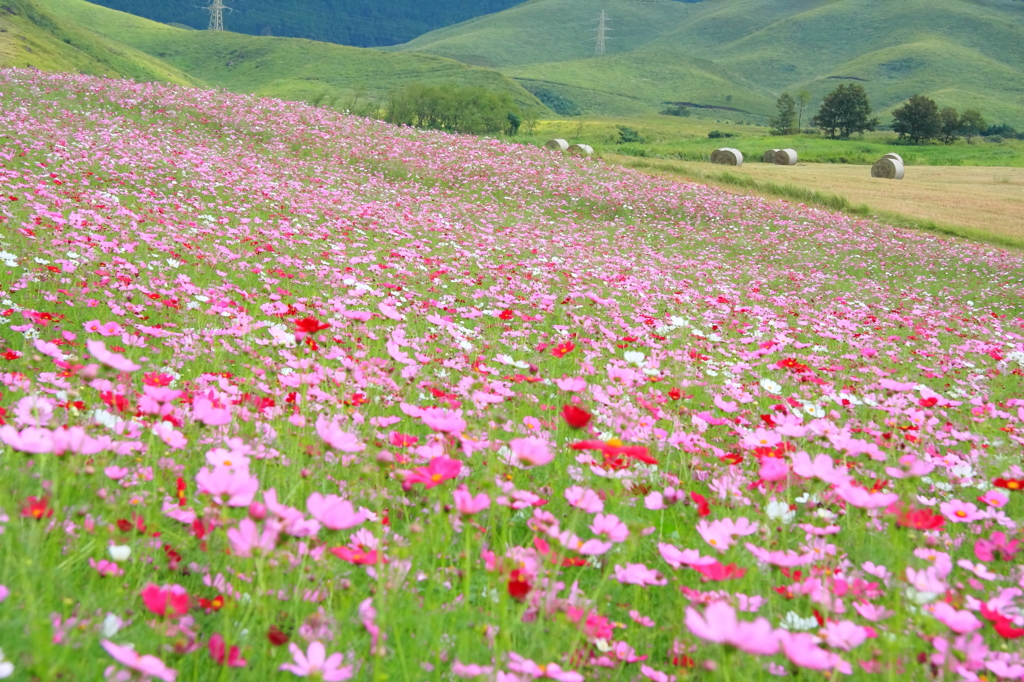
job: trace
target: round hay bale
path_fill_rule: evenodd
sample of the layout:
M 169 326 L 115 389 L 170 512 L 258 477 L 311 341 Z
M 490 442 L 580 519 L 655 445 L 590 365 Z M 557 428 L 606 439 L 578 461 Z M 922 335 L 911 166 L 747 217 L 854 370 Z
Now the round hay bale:
M 774 159 L 774 163 L 777 165 L 791 166 L 797 164 L 798 156 L 796 150 L 786 148 L 788 149 L 782 149 L 777 152 Z
M 895 153 L 888 153 L 881 158 L 887 158 L 895 160 L 903 164 L 903 159 L 899 154 Z
M 565 152 L 569 147 L 569 145 L 567 141 L 563 139 L 559 139 L 555 138 L 547 141 L 544 146 L 546 149 L 553 150 L 561 152 Z
M 782 150 L 778 149 L 770 149 L 763 154 L 762 161 L 765 163 L 775 163 L 775 155 Z
M 714 151 L 711 156 L 711 162 L 717 164 L 723 165 L 738 166 L 742 165 L 743 161 L 743 155 L 739 150 L 732 148 L 721 148 Z
M 904 165 L 901 161 L 887 157 L 883 157 L 876 162 L 871 168 L 871 176 L 877 178 L 901 180 L 904 176 Z
M 583 156 L 588 157 L 593 154 L 593 149 L 591 146 L 584 144 L 573 144 L 568 147 L 568 152 L 575 156 Z

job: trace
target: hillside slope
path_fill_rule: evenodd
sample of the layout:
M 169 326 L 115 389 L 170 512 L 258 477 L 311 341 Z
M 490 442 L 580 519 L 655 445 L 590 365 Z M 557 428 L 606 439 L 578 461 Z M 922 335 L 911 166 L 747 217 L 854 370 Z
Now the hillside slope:
M 845 79 L 862 82 L 877 110 L 889 110 L 917 92 L 934 97 L 942 105 L 979 106 L 990 119 L 1024 125 L 1024 3 L 1007 0 L 906 0 L 896 3 L 871 0 L 708 0 L 698 3 L 638 3 L 631 0 L 608 0 L 604 5 L 612 28 L 606 56 L 593 57 L 592 30 L 598 9 L 568 0 L 534 0 L 506 11 L 427 34 L 397 49 L 436 54 L 494 66 L 524 82 L 540 81 L 577 101 L 589 113 L 631 113 L 639 107 L 654 111 L 662 101 L 686 101 L 771 114 L 773 97 L 785 90 L 809 90 L 815 108 L 823 95 Z
M 0 11 L 0 28 L 10 25 L 6 33 L 0 33 L 0 66 L 32 66 L 42 70 L 71 71 L 129 77 L 140 80 L 209 85 L 233 91 L 294 100 L 334 98 L 340 103 L 355 101 L 356 92 L 362 100 L 383 100 L 391 90 L 411 82 L 448 82 L 509 92 L 520 106 L 542 110 L 542 105 L 517 83 L 494 70 L 470 66 L 438 56 L 423 54 L 396 54 L 300 39 L 249 36 L 235 33 L 183 30 L 78 0 L 46 0 L 44 11 L 36 0 L 7 0 L 15 14 Z
M 507 9 L 523 0 L 436 0 L 429 2 L 417 0 L 244 0 L 224 0 L 230 11 L 224 15 L 225 27 L 230 31 L 254 35 L 267 35 L 302 38 L 362 47 L 392 45 L 410 40 L 426 32 L 478 16 Z M 207 3 L 175 2 L 155 2 L 151 0 L 91 0 L 100 5 L 164 23 L 176 23 L 203 30 L 209 25 L 209 13 L 203 8 Z

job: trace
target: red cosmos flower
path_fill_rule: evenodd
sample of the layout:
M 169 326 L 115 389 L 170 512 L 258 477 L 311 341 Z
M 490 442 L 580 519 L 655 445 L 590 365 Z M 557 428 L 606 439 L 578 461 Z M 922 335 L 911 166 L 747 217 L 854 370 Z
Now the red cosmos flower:
M 270 643 L 274 646 L 281 646 L 289 641 L 289 635 L 283 631 L 276 625 L 271 625 L 268 630 L 267 637 Z
M 723 565 L 717 561 L 714 564 L 704 565 L 694 565 L 692 568 L 702 574 L 706 580 L 715 581 L 722 581 L 742 578 L 747 571 L 734 564 Z
M 557 345 L 557 346 L 550 351 L 552 355 L 557 358 L 561 358 L 576 349 L 576 345 L 571 341 L 567 341 Z
M 574 429 L 581 429 L 585 427 L 591 419 L 592 415 L 586 411 L 574 405 L 565 405 L 562 410 L 562 414 L 564 419 L 569 426 Z
M 1012 622 L 1009 618 L 998 612 L 988 608 L 987 604 L 982 603 L 981 608 L 981 614 L 987 620 L 991 621 L 996 632 L 1002 637 L 1008 639 L 1016 639 L 1024 637 L 1024 628 L 1015 628 Z
M 169 375 L 157 372 L 143 374 L 143 384 L 153 387 L 166 387 L 170 385 L 173 380 L 173 377 Z
M 711 514 L 708 500 L 702 495 L 691 491 L 690 496 L 697 508 L 698 516 L 703 518 Z
M 786 358 L 778 361 L 777 366 L 780 368 L 787 369 L 799 373 L 803 373 L 809 370 L 808 366 L 792 358 Z
M 998 478 L 993 481 L 994 486 L 1007 489 L 1013 491 L 1019 491 L 1024 490 L 1024 479 L 1012 479 Z
M 141 596 L 146 607 L 154 614 L 173 618 L 188 613 L 190 600 L 186 590 L 179 585 L 166 585 L 162 587 L 150 583 L 141 591 Z
M 523 571 L 516 569 L 510 573 L 507 585 L 507 589 L 510 596 L 517 601 L 524 601 L 532 587 Z
M 945 517 L 940 514 L 936 514 L 925 508 L 903 507 L 898 503 L 894 503 L 887 508 L 886 511 L 897 516 L 897 524 L 900 526 L 920 530 L 935 530 L 944 527 L 945 523 Z
M 305 334 L 311 334 L 329 328 L 330 325 L 321 322 L 315 318 L 311 317 L 307 317 L 296 321 L 295 322 L 297 332 Z
M 27 498 L 25 505 L 21 508 L 21 516 L 38 520 L 52 517 L 53 513 L 53 509 L 48 506 L 48 497 L 37 498 L 33 496 Z
M 12 361 L 20 358 L 22 354 L 20 352 L 9 350 L 2 354 L 2 357 L 6 360 Z
M 225 662 L 225 653 L 227 653 L 227 667 L 245 667 L 248 663 L 241 658 L 240 651 L 238 646 L 233 646 L 226 652 L 227 647 L 222 636 L 218 633 L 213 635 L 210 639 L 208 644 L 210 655 L 217 664 L 223 666 Z
M 225 602 L 223 595 L 217 595 L 214 599 L 210 600 L 203 598 L 199 598 L 198 600 L 200 607 L 209 611 L 219 611 L 223 606 Z
M 673 400 L 677 400 L 681 399 L 682 394 L 679 388 L 673 388 L 668 391 L 668 396 Z
M 515 313 L 510 309 L 505 309 L 499 314 L 499 318 L 505 321 L 509 321 L 515 317 Z
M 575 450 L 597 450 L 603 453 L 606 458 L 614 458 L 619 454 L 636 459 L 642 462 L 655 465 L 659 463 L 657 460 L 649 456 L 647 447 L 641 446 L 622 446 L 618 439 L 613 439 L 609 442 L 597 440 L 587 440 L 572 444 L 569 447 Z
M 179 506 L 184 507 L 187 501 L 186 494 L 186 483 L 183 477 L 177 477 L 176 482 L 176 492 Z
M 146 525 L 142 517 L 134 513 L 131 520 L 125 519 L 119 519 L 115 522 L 119 530 L 124 533 L 128 533 L 134 528 L 141 534 L 146 533 Z
M 934 407 L 938 403 L 938 398 L 933 396 L 926 398 L 921 398 L 919 401 L 919 405 L 926 408 Z
M 383 564 L 387 562 L 383 558 L 379 556 L 377 551 L 373 550 L 366 552 L 359 550 L 355 550 L 346 546 L 329 548 L 330 552 L 340 559 L 356 565 L 375 565 L 380 558 Z

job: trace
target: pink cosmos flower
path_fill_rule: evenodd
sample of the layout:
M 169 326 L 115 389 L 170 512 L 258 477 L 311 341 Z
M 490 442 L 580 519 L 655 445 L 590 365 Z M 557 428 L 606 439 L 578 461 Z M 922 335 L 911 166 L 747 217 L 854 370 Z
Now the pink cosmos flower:
M 518 438 L 510 441 L 509 446 L 519 463 L 525 466 L 542 466 L 552 461 L 555 455 L 547 441 L 541 438 L 533 437 L 527 438 Z
M 785 480 L 789 474 L 789 467 L 785 461 L 781 459 L 773 457 L 765 457 L 761 459 L 761 464 L 758 477 L 765 481 L 770 482 Z
M 55 448 L 53 432 L 46 428 L 28 427 L 19 432 L 12 425 L 2 425 L 0 429 L 0 438 L 3 442 L 14 450 L 31 454 L 43 454 L 53 452 Z
M 643 564 L 628 564 L 624 567 L 615 564 L 614 571 L 614 580 L 624 584 L 629 584 L 643 586 L 658 586 L 667 584 L 667 580 L 659 573 L 653 569 L 647 567 Z
M 0 583 L 0 603 L 6 600 L 10 593 L 9 589 L 4 585 Z
M 414 470 L 406 477 L 402 484 L 403 490 L 409 490 L 413 484 L 421 483 L 427 489 L 432 488 L 456 477 L 461 473 L 463 465 L 461 461 L 452 459 L 442 456 L 431 460 L 426 467 L 422 467 Z
M 640 670 L 642 675 L 653 682 L 675 682 L 677 678 L 675 675 L 670 675 L 646 665 L 647 664 L 642 664 Z
M 847 675 L 852 674 L 852 667 L 837 654 L 823 650 L 818 645 L 818 639 L 809 633 L 792 633 L 785 630 L 777 630 L 776 634 L 786 656 L 791 662 L 800 667 L 813 670 L 828 671 L 837 671 Z
M 687 498 L 686 492 L 682 490 L 678 490 L 672 487 L 668 487 L 662 492 L 652 492 L 644 498 L 645 507 L 650 510 L 661 510 L 673 505 Z
M 118 663 L 138 672 L 143 676 L 152 676 L 164 682 L 175 682 L 177 672 L 167 667 L 160 659 L 150 655 L 140 655 L 130 646 L 120 646 L 108 640 L 102 640 L 101 645 Z
M 426 425 L 433 430 L 438 432 L 458 434 L 464 432 L 467 426 L 465 421 L 461 415 L 461 410 L 457 411 L 451 411 L 440 408 L 427 408 L 420 412 L 419 416 Z
M 105 468 L 104 473 L 109 479 L 116 481 L 126 476 L 130 473 L 129 469 L 119 466 L 113 465 Z
M 1003 508 L 1009 501 L 1009 496 L 998 489 L 993 489 L 978 497 L 977 500 L 994 508 Z
M 825 454 L 819 454 L 812 461 L 808 453 L 802 451 L 792 454 L 792 469 L 795 474 L 804 478 L 816 478 L 834 485 L 842 485 L 848 482 L 851 478 L 844 467 L 836 466 L 831 457 Z
M 604 504 L 598 494 L 591 489 L 580 486 L 572 486 L 564 490 L 564 495 L 570 506 L 580 509 L 585 512 L 592 514 L 603 511 Z
M 771 551 L 761 548 L 750 543 L 746 543 L 745 548 L 757 558 L 762 561 L 769 564 L 786 568 L 790 568 L 811 563 L 814 561 L 814 554 L 810 552 L 802 554 L 798 554 L 792 550 L 782 551 L 781 550 Z
M 837 622 L 827 621 L 825 627 L 825 640 L 830 647 L 849 651 L 861 645 L 868 637 L 867 629 L 848 620 Z
M 899 501 L 899 496 L 894 493 L 873 492 L 850 484 L 836 486 L 835 491 L 838 496 L 854 507 L 870 509 L 875 509 L 884 508 L 894 503 Z
M 209 426 L 221 426 L 231 423 L 232 418 L 229 409 L 215 405 L 214 401 L 205 396 L 199 396 L 194 399 L 192 405 L 192 413 L 195 420 Z
M 237 556 L 248 557 L 252 555 L 253 550 L 257 549 L 266 552 L 272 551 L 276 546 L 279 532 L 269 524 L 265 527 L 261 533 L 256 523 L 251 518 L 245 518 L 239 524 L 238 528 L 229 528 L 226 533 L 232 548 L 232 552 Z
M 201 468 L 195 478 L 199 493 L 211 495 L 215 504 L 233 507 L 246 507 L 250 505 L 259 486 L 259 480 L 247 471 L 240 471 L 225 467 Z
M 952 630 L 958 634 L 962 634 L 976 630 L 981 628 L 983 624 L 970 611 L 964 610 L 958 610 L 946 602 L 936 602 L 930 609 L 933 616 Z
M 564 378 L 555 379 L 554 382 L 559 389 L 568 392 L 581 392 L 586 388 L 587 383 L 584 379 L 577 377 L 562 377 Z
M 359 442 L 355 435 L 342 430 L 340 426 L 336 421 L 328 420 L 322 415 L 316 420 L 315 427 L 318 435 L 327 445 L 338 451 L 350 453 L 359 452 L 365 450 L 365 445 Z
M 307 500 L 307 508 L 312 516 L 316 519 L 325 527 L 332 530 L 349 529 L 362 523 L 367 519 L 364 511 L 355 512 L 352 503 L 335 495 L 324 496 L 319 493 L 312 493 Z
M 456 659 L 452 664 L 451 673 L 457 677 L 466 678 L 473 678 L 485 675 L 491 675 L 494 671 L 493 666 L 483 666 L 475 664 L 464 664 Z
M 755 655 L 772 655 L 778 652 L 779 646 L 778 638 L 766 618 L 759 618 L 752 622 L 738 621 L 735 609 L 724 602 L 716 601 L 707 606 L 703 615 L 691 607 L 687 607 L 685 615 L 685 625 L 696 636 L 707 641 L 734 646 L 742 651 Z
M 338 682 L 349 679 L 353 676 L 353 666 L 342 666 L 343 658 L 342 653 L 334 653 L 327 657 L 324 645 L 318 641 L 314 641 L 309 644 L 306 654 L 294 643 L 289 644 L 289 650 L 294 659 L 294 663 L 283 663 L 278 670 L 290 672 L 297 676 L 306 677 L 316 675 L 325 682 Z
M 696 529 L 704 540 L 721 552 L 725 551 L 734 544 L 734 536 L 744 536 L 754 534 L 757 530 L 757 525 L 744 517 L 735 521 L 730 518 L 709 522 L 705 519 L 698 522 Z
M 701 556 L 698 550 L 688 549 L 684 550 L 680 550 L 674 546 L 666 543 L 659 543 L 658 548 L 664 560 L 674 568 L 679 569 L 685 567 L 700 565 L 710 565 L 716 563 L 715 558 Z
M 142 591 L 141 596 L 146 607 L 154 614 L 171 618 L 183 615 L 189 610 L 189 597 L 185 588 L 179 585 L 165 585 L 161 587 L 149 582 Z
M 951 521 L 955 523 L 966 523 L 975 521 L 984 517 L 976 505 L 959 500 L 954 500 L 947 502 L 940 503 L 940 510 L 942 514 Z
M 125 574 L 124 572 L 115 562 L 103 559 L 98 562 L 95 559 L 89 558 L 89 566 L 96 570 L 98 574 L 102 577 L 112 576 L 117 577 Z
M 88 352 L 99 362 L 121 372 L 133 372 L 142 368 L 122 355 L 107 350 L 105 343 L 97 340 L 87 340 L 86 344 Z
M 467 515 L 474 515 L 488 508 L 491 503 L 490 497 L 485 493 L 480 493 L 474 496 L 465 489 L 461 488 L 454 491 L 453 495 L 456 509 L 459 513 Z
M 857 613 L 867 620 L 874 622 L 886 619 L 894 615 L 894 612 L 868 602 L 854 602 L 853 606 Z
M 629 530 L 625 523 L 621 522 L 615 515 L 598 513 L 589 527 L 591 531 L 597 535 L 604 535 L 611 541 L 615 543 L 620 543 L 625 541 L 629 535 Z
M 509 652 L 508 668 L 512 673 L 529 676 L 525 679 L 551 679 L 560 682 L 584 682 L 584 676 L 577 672 L 564 670 L 556 663 L 541 665 L 514 652 Z

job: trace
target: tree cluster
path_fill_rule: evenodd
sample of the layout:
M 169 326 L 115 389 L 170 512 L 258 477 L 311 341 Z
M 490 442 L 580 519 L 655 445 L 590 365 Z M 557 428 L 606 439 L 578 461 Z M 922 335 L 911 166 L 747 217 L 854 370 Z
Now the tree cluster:
M 812 125 L 819 128 L 831 138 L 847 138 L 854 133 L 875 130 L 879 123 L 879 118 L 871 116 L 872 112 L 869 101 L 863 87 L 858 84 L 842 84 L 826 96 L 816 115 L 811 120 Z
M 492 91 L 485 88 L 463 87 L 452 85 L 428 85 L 415 83 L 391 94 L 386 111 L 385 120 L 395 124 L 470 134 L 516 134 L 522 121 L 521 115 L 509 94 Z
M 898 133 L 899 138 L 918 144 L 937 139 L 948 145 L 964 136 L 970 145 L 972 138 L 986 129 L 986 124 L 980 112 L 973 109 L 965 110 L 961 115 L 952 107 L 939 108 L 935 101 L 923 95 L 914 95 L 902 106 L 893 112 L 893 130 Z

